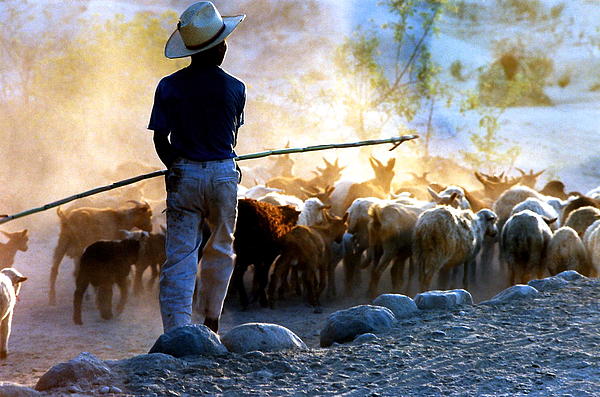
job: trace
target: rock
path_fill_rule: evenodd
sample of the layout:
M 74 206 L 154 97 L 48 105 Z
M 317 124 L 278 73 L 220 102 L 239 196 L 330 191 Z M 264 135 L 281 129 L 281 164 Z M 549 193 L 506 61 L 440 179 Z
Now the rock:
M 84 392 L 83 389 L 76 385 L 72 385 L 68 387 L 67 390 L 70 393 L 82 393 Z
M 563 279 L 567 281 L 574 281 L 587 278 L 587 277 L 582 275 L 576 271 L 572 270 L 568 270 L 560 273 L 555 276 L 556 277 Z
M 528 285 L 518 284 L 504 290 L 495 296 L 491 299 L 487 301 L 481 302 L 481 304 L 486 305 L 500 304 L 503 303 L 521 299 L 531 297 L 540 293 L 536 288 Z
M 181 369 L 185 366 L 185 362 L 168 354 L 158 353 L 154 353 L 152 354 L 142 354 L 128 359 L 106 362 L 113 366 L 118 367 L 130 373 L 134 373 L 140 371 L 146 371 L 153 368 L 158 368 L 173 371 L 177 371 Z
M 391 310 L 394 315 L 397 319 L 408 317 L 419 311 L 416 304 L 411 298 L 404 295 L 398 294 L 383 294 L 378 297 L 372 302 L 373 305 L 385 307 Z
M 267 370 L 260 370 L 258 371 L 257 371 L 252 374 L 254 377 L 261 378 L 269 379 L 273 377 L 273 373 Z
M 106 366 L 104 362 L 88 352 L 83 352 L 73 359 L 65 363 L 61 363 L 54 366 L 39 379 L 35 387 L 36 390 L 41 391 L 60 387 L 64 387 L 75 384 L 87 383 L 91 381 L 97 381 L 99 378 L 111 375 L 112 371 Z
M 424 292 L 416 295 L 414 300 L 418 308 L 422 310 L 443 309 L 453 309 L 465 305 L 473 305 L 473 300 L 471 294 L 467 291 L 463 289 L 454 289 L 456 290 L 442 291 L 437 290 Z
M 166 333 L 160 336 L 150 350 L 148 354 L 159 353 L 169 354 L 174 357 L 183 357 L 191 355 L 212 355 L 225 354 L 227 350 L 224 345 L 220 342 L 219 337 L 206 326 L 198 324 L 189 324 L 183 326 L 177 327 Z
M 353 341 L 356 336 L 369 332 L 376 333 L 387 329 L 391 327 L 395 320 L 393 313 L 388 309 L 384 307 L 368 305 L 362 305 L 335 312 L 330 314 L 320 335 L 320 343 L 321 347 L 326 347 L 330 346 L 335 342 L 343 343 Z
M 366 333 L 356 337 L 353 342 L 355 344 L 360 344 L 367 343 L 374 340 L 377 340 L 378 338 L 375 334 L 371 333 Z
M 298 336 L 288 329 L 279 325 L 263 323 L 247 323 L 233 328 L 226 334 L 222 338 L 222 342 L 229 351 L 237 353 L 244 353 L 254 351 L 270 352 L 290 349 L 303 350 L 307 349 L 306 345 Z
M 555 276 L 553 277 L 548 277 L 548 278 L 532 280 L 528 282 L 528 285 L 540 291 L 547 291 L 561 288 L 569 284 L 568 280 Z
M 102 387 L 98 390 L 100 394 L 106 394 L 110 392 L 110 387 L 108 386 L 104 386 Z
M 35 390 L 28 387 L 13 383 L 9 382 L 0 382 L 0 396 L 7 397 L 29 397 L 42 396 L 42 394 Z
M 116 394 L 123 393 L 123 391 L 118 387 L 114 386 L 110 386 L 109 392 L 112 393 Z

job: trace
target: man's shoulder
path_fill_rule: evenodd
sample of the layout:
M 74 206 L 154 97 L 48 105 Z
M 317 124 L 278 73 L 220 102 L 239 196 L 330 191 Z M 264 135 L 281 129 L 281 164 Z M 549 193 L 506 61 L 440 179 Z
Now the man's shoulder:
M 220 68 L 219 69 L 220 71 L 223 75 L 230 83 L 231 84 L 235 86 L 238 86 L 240 89 L 245 90 L 246 86 L 244 82 L 239 78 L 228 72 Z

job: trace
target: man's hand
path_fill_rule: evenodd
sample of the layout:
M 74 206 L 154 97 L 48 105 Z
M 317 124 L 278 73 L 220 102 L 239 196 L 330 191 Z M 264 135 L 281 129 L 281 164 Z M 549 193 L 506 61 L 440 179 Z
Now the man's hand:
M 159 131 L 154 131 L 153 139 L 156 151 L 160 159 L 167 168 L 169 169 L 177 157 L 168 139 L 169 132 Z

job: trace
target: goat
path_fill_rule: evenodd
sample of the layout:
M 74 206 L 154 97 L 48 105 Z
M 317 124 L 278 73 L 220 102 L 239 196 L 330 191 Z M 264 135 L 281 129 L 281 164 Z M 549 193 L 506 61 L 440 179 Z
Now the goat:
M 569 195 L 565 191 L 565 186 L 563 182 L 556 180 L 552 180 L 547 182 L 545 186 L 539 191 L 543 195 L 556 197 L 563 200 L 567 199 Z
M 320 304 L 319 298 L 325 287 L 332 288 L 334 281 L 334 268 L 331 264 L 331 247 L 334 242 L 340 243 L 346 228 L 347 213 L 343 218 L 337 217 L 331 217 L 325 212 L 325 223 L 313 226 L 296 226 L 285 235 L 282 240 L 283 247 L 281 254 L 274 264 L 274 269 L 269 286 L 269 298 L 271 307 L 274 306 L 276 290 L 281 298 L 287 287 L 286 277 L 291 267 L 295 266 L 302 275 L 303 285 L 309 302 L 318 312 Z
M 477 180 L 484 186 L 484 190 L 485 196 L 493 200 L 498 199 L 502 193 L 511 188 L 520 182 L 521 178 L 511 178 L 505 177 L 503 173 L 498 176 L 492 175 L 487 175 L 483 173 L 479 172 L 475 172 L 474 174 Z
M 562 211 L 561 224 L 563 224 L 571 212 L 579 208 L 589 206 L 594 207 L 600 209 L 600 199 L 596 199 L 591 197 L 581 195 L 574 199 L 570 200 L 566 206 Z
M 133 290 L 135 295 L 139 295 L 144 289 L 142 281 L 143 274 L 149 267 L 151 271 L 151 278 L 148 283 L 148 288 L 151 288 L 159 274 L 159 269 L 166 260 L 165 243 L 165 238 L 166 230 L 163 226 L 161 233 L 150 233 L 143 231 L 137 231 L 133 232 L 124 230 L 122 232 L 125 238 L 140 240 L 140 246 L 137 261 L 135 261 Z
M 73 300 L 73 320 L 75 324 L 82 325 L 81 310 L 83 296 L 90 283 L 96 290 L 96 303 L 102 318 L 108 320 L 112 318 L 112 306 L 113 284 L 117 285 L 120 290 L 120 300 L 116 308 L 117 313 L 121 313 L 126 303 L 128 295 L 128 277 L 131 268 L 138 260 L 140 249 L 140 241 L 137 237 L 120 240 L 102 240 L 95 242 L 86 248 L 80 258 L 80 266 L 76 278 L 76 287 Z
M 322 201 L 317 198 L 309 198 L 304 202 L 304 206 L 300 213 L 298 218 L 297 225 L 311 226 L 322 223 L 325 221 L 323 213 L 323 210 L 329 208 Z
M 528 173 L 521 169 L 517 167 L 514 168 L 521 173 L 521 175 L 519 183 L 522 185 L 527 186 L 531 188 L 535 188 L 535 186 L 540 175 L 546 171 L 544 170 L 538 172 L 534 172 L 533 169 L 530 169 L 529 173 Z
M 19 294 L 22 282 L 26 281 L 28 279 L 13 267 L 1 269 L 0 272 L 0 359 L 6 359 L 8 352 L 8 340 L 10 336 L 12 323 L 13 312 L 16 302 L 19 298 Z
M 463 279 L 463 285 L 467 288 L 470 275 L 475 269 L 475 260 L 485 236 L 495 236 L 498 232 L 496 224 L 497 216 L 492 210 L 484 209 L 474 213 L 470 210 L 460 210 L 445 205 L 424 211 L 417 220 L 413 234 L 413 249 L 412 262 L 416 269 L 420 270 L 419 278 L 421 290 L 426 290 L 430 286 L 433 276 L 439 273 L 440 284 L 445 286 L 448 282 L 449 272 L 458 270 L 459 265 L 464 266 Z
M 57 244 L 54 251 L 53 260 L 50 276 L 49 304 L 54 305 L 56 301 L 56 293 L 55 286 L 60 263 L 65 255 L 74 259 L 76 272 L 78 268 L 79 259 L 86 247 L 98 240 L 111 240 L 120 239 L 120 230 L 129 230 L 135 227 L 148 232 L 152 231 L 152 212 L 150 206 L 146 203 L 134 202 L 134 207 L 117 209 L 107 208 L 99 209 L 86 207 L 76 209 L 64 214 L 59 207 L 57 211 L 60 221 L 60 232 Z
M 14 261 L 17 251 L 27 252 L 28 248 L 28 229 L 23 230 L 18 232 L 10 232 L 0 231 L 3 234 L 9 239 L 6 243 L 0 243 L 0 269 L 11 267 L 14 263 Z
M 232 276 L 230 288 L 237 290 L 242 308 L 247 309 L 249 302 L 244 285 L 243 276 L 250 265 L 254 265 L 254 298 L 258 297 L 261 306 L 267 306 L 266 288 L 268 283 L 268 276 L 271 265 L 281 251 L 281 238 L 295 226 L 300 212 L 290 206 L 278 206 L 249 199 L 239 199 L 238 204 L 238 213 L 234 243 L 234 248 L 236 255 L 236 262 Z
M 583 239 L 584 234 L 587 229 L 591 224 L 600 219 L 600 209 L 590 206 L 584 206 L 573 211 L 568 215 L 565 221 L 564 225 L 570 227 L 576 231 L 579 237 Z
M 502 262 L 508 266 L 511 285 L 518 283 L 527 283 L 531 278 L 534 272 L 538 278 L 542 278 L 544 270 L 543 263 L 544 257 L 549 243 L 552 237 L 552 232 L 549 225 L 557 219 L 548 219 L 530 210 L 524 210 L 510 216 L 506 222 L 502 230 L 500 242 L 500 253 Z
M 565 270 L 575 270 L 582 274 L 589 276 L 591 271 L 588 260 L 587 252 L 581 239 L 576 232 L 572 228 L 564 226 L 555 231 L 548 245 L 545 260 L 547 269 L 551 276 L 553 276 Z

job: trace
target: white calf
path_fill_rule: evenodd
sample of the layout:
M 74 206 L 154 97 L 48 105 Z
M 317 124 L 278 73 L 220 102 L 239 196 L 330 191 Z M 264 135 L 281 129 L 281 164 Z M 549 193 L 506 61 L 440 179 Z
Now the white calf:
M 0 272 L 0 359 L 6 359 L 7 355 L 7 345 L 11 330 L 11 325 L 14 306 L 18 297 L 22 281 L 28 280 L 22 274 L 12 267 L 3 269 Z

